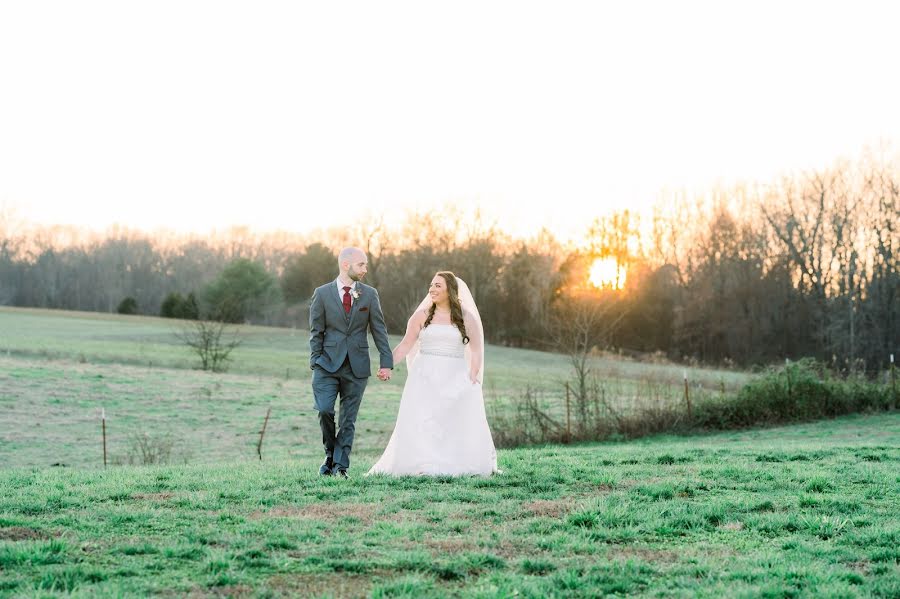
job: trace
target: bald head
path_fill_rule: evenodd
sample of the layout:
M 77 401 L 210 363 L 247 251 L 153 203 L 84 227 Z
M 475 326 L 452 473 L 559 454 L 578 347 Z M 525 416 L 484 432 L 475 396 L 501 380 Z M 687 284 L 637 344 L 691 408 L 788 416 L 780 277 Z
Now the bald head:
M 367 257 L 364 251 L 355 247 L 348 247 L 341 250 L 338 257 L 340 272 L 342 276 L 346 276 L 355 281 L 361 281 L 367 272 Z
M 342 268 L 345 262 L 354 262 L 361 258 L 361 259 L 365 259 L 365 253 L 361 249 L 354 247 L 348 247 L 341 250 L 338 259 Z

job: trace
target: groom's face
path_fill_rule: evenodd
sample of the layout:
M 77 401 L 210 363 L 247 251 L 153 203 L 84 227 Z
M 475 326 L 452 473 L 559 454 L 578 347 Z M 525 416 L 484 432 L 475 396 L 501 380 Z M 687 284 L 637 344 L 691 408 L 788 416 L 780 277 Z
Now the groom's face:
M 367 273 L 367 257 L 363 254 L 359 254 L 354 256 L 348 267 L 348 276 L 355 281 L 361 281 Z

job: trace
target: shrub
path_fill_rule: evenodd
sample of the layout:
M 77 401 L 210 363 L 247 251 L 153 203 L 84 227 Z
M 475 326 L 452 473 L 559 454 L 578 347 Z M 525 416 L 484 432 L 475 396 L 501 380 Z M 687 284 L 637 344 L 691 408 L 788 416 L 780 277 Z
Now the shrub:
M 161 306 L 160 313 L 161 317 L 194 320 L 199 319 L 199 307 L 194 293 L 190 292 L 186 297 L 177 292 L 174 292 L 167 295 Z
M 860 412 L 890 410 L 894 403 L 891 387 L 861 378 L 841 379 L 831 375 L 823 364 L 811 359 L 805 359 L 783 367 L 764 370 L 733 395 L 720 392 L 693 395 L 694 405 L 690 418 L 682 407 L 664 401 L 664 393 L 653 384 L 640 386 L 643 402 L 625 413 L 609 399 L 623 392 L 608 381 L 588 380 L 585 391 L 583 416 L 573 417 L 569 426 L 552 398 L 537 389 L 527 388 L 510 405 L 491 401 L 489 414 L 497 447 L 633 438 L 663 432 L 691 432 L 698 429 L 723 430 L 806 421 Z M 757 456 L 757 461 L 777 462 L 810 458 L 806 456 L 765 455 Z M 654 460 L 661 465 L 670 465 L 680 461 L 667 453 Z
M 831 377 L 822 364 L 811 359 L 805 359 L 780 368 L 768 370 L 741 388 L 736 397 L 711 400 L 697 405 L 694 411 L 693 425 L 701 428 L 726 429 L 761 425 L 785 423 L 833 417 L 850 413 L 889 409 L 891 402 L 891 396 L 889 387 L 858 379 L 844 380 Z
M 137 302 L 135 298 L 129 296 L 123 299 L 119 304 L 116 311 L 120 314 L 132 315 L 137 314 L 138 310 L 138 306 Z

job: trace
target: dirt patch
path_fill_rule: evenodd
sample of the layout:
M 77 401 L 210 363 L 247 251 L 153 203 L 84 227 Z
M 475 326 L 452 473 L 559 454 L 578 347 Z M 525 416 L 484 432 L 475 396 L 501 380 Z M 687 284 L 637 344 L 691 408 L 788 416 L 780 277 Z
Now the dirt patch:
M 537 517 L 542 517 L 561 518 L 570 512 L 573 504 L 571 500 L 537 500 L 529 502 L 523 503 L 522 507 L 525 512 Z
M 249 597 L 254 595 L 254 588 L 248 585 L 227 585 L 225 586 L 209 588 L 196 588 L 192 590 L 186 595 L 180 595 L 191 599 L 207 598 L 216 597 Z M 164 595 L 170 595 L 166 591 Z
M 617 484 L 621 488 L 631 488 L 640 485 L 652 484 L 664 481 L 665 479 L 661 477 L 648 477 L 641 479 L 624 479 Z
M 463 552 L 476 552 L 480 549 L 476 543 L 470 537 L 459 537 L 457 538 L 443 538 L 439 539 L 429 538 L 422 542 L 425 548 L 435 554 L 453 554 Z M 419 548 L 422 545 L 416 544 L 415 547 Z
M 253 595 L 255 592 L 252 586 L 240 584 L 242 585 L 229 585 L 210 589 L 211 595 L 225 597 L 245 597 Z
M 611 558 L 620 558 L 625 559 L 638 558 L 644 561 L 664 563 L 674 563 L 679 561 L 680 553 L 673 551 L 656 549 L 645 547 L 622 546 L 609 549 L 608 556 Z
M 50 536 L 41 531 L 25 527 L 8 527 L 6 528 L 0 528 L 0 540 L 20 541 L 25 540 L 36 540 L 45 539 Z
M 524 554 L 528 555 L 532 548 L 528 547 L 523 547 L 510 540 L 502 539 L 492 543 L 488 546 L 478 543 L 474 537 L 470 535 L 463 534 L 458 537 L 437 538 L 431 537 L 406 545 L 411 549 L 426 549 L 431 552 L 434 557 L 444 557 L 461 553 L 489 553 L 507 559 L 511 559 Z
M 255 511 L 250 515 L 251 519 L 271 518 L 276 517 L 299 518 L 331 522 L 337 521 L 352 517 L 359 519 L 362 523 L 371 524 L 375 514 L 375 505 L 357 503 L 347 504 L 330 504 L 318 503 L 305 506 L 277 506 L 266 512 Z
M 137 500 L 153 500 L 158 501 L 167 500 L 173 497 L 173 493 L 165 492 L 161 492 L 159 493 L 136 493 L 131 495 L 131 498 Z
M 309 596 L 316 597 L 325 596 L 337 598 L 345 598 L 368 597 L 372 583 L 371 575 L 348 575 L 344 573 L 335 573 L 333 574 L 303 574 L 277 575 L 270 578 L 265 582 L 265 587 L 285 596 Z
M 744 529 L 744 523 L 738 521 L 725 523 L 719 526 L 720 529 L 734 531 L 739 531 Z
M 237 585 L 227 585 L 219 587 L 213 587 L 208 589 L 195 591 L 196 594 L 192 593 L 189 597 L 249 597 L 254 595 L 254 588 L 248 585 L 239 584 Z
M 518 543 L 506 539 L 502 539 L 489 547 L 482 547 L 480 551 L 491 553 L 509 560 L 522 554 L 527 554 L 531 551 L 534 551 L 529 547 L 525 547 Z

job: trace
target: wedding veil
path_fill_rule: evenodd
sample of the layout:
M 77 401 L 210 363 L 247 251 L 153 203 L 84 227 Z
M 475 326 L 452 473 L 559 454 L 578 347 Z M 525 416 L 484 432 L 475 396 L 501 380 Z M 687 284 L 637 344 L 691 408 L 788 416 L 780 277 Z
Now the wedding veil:
M 464 315 L 468 313 L 469 317 L 466 321 L 466 331 L 470 341 L 464 345 L 466 363 L 472 366 L 473 360 L 477 359 L 480 366 L 477 378 L 478 382 L 483 382 L 485 365 L 484 352 L 485 345 L 483 325 L 474 298 L 468 286 L 462 278 L 456 277 L 459 289 L 459 299 Z M 407 368 L 411 368 L 419 351 L 419 341 L 417 341 L 406 357 Z M 413 313 L 423 310 L 429 310 L 433 302 L 427 293 L 425 297 Z M 475 351 L 479 352 L 473 355 Z

